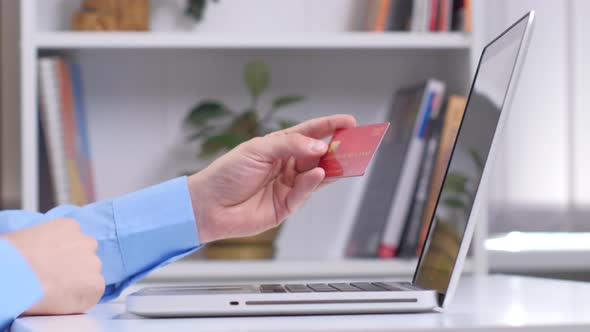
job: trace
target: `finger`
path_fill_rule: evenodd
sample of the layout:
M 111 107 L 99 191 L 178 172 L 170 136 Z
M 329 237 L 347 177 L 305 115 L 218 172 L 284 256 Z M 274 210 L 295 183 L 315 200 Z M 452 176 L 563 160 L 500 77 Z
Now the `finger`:
M 326 153 L 328 147 L 325 142 L 295 133 L 288 135 L 275 135 L 255 138 L 247 142 L 244 147 L 251 156 L 258 161 L 268 163 L 272 163 L 280 159 L 287 159 L 293 156 L 299 165 L 299 160 L 317 160 Z M 297 169 L 300 171 L 306 171 L 306 169 Z
M 325 171 L 321 168 L 315 168 L 304 173 L 299 174 L 295 179 L 294 185 L 286 198 L 286 202 L 287 209 L 290 213 L 294 211 L 306 202 L 308 199 L 325 177 Z
M 286 134 L 297 133 L 317 139 L 321 139 L 332 135 L 337 129 L 348 128 L 356 126 L 356 120 L 352 115 L 342 114 L 336 114 L 338 115 L 333 115 L 314 119 L 304 122 L 293 127 L 282 130 L 276 133 L 284 133 Z
M 289 187 L 293 187 L 295 183 L 295 179 L 297 175 L 297 173 L 295 167 L 295 159 L 292 157 L 290 157 L 283 170 L 283 174 L 282 177 L 281 182 Z

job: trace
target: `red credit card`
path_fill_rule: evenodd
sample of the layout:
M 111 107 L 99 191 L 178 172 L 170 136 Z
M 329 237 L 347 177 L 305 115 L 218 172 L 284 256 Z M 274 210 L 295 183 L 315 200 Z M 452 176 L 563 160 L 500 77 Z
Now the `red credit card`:
M 326 178 L 335 177 L 342 177 L 363 176 L 372 158 L 384 136 L 389 126 L 389 122 L 382 123 L 355 127 L 337 130 L 334 134 L 330 142 L 328 152 L 320 159 L 319 166 L 324 169 Z

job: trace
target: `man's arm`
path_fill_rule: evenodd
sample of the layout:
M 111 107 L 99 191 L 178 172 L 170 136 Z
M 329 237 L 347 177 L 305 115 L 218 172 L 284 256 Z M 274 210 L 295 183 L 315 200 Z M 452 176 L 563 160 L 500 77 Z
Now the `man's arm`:
M 123 289 L 155 268 L 166 264 L 199 248 L 198 234 L 186 178 L 182 177 L 111 200 L 99 202 L 82 207 L 62 206 L 51 210 L 45 214 L 41 214 L 19 211 L 10 211 L 0 212 L 0 233 L 8 233 L 37 224 L 62 217 L 67 217 L 78 221 L 83 233 L 95 238 L 98 243 L 98 255 L 103 263 L 102 274 L 105 280 L 106 287 L 102 300 L 108 300 L 118 296 Z
M 0 239 L 0 279 L 0 331 L 4 331 L 7 327 L 9 323 L 38 301 L 43 297 L 43 290 L 35 274 L 27 262 L 11 244 L 4 240 Z
M 223 238 L 252 235 L 276 226 L 308 199 L 311 194 L 323 183 L 324 171 L 316 165 L 328 146 L 321 140 L 339 129 L 355 126 L 355 118 L 345 115 L 335 115 L 311 120 L 288 129 L 245 142 L 217 160 L 204 170 L 187 178 L 183 177 L 109 201 L 103 201 L 82 207 L 62 206 L 43 214 L 18 211 L 0 212 L 0 234 L 12 244 L 32 268 L 44 291 L 41 301 L 27 310 L 24 314 L 62 314 L 83 312 L 96 303 L 102 294 L 102 301 L 114 298 L 127 286 L 152 270 L 199 248 L 201 244 Z

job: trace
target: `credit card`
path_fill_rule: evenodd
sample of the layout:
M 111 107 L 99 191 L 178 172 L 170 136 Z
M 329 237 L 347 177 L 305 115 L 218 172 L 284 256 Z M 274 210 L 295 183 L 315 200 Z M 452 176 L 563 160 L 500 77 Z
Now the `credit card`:
M 389 126 L 389 122 L 383 123 L 361 126 L 337 130 L 334 134 L 329 144 L 328 152 L 320 159 L 319 166 L 324 169 L 326 178 L 363 176 L 370 162 L 382 140 Z

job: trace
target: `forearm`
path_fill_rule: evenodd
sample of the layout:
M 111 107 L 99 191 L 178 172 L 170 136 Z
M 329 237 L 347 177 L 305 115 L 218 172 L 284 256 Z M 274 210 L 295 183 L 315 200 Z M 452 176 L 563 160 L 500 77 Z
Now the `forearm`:
M 186 178 L 179 178 L 108 201 L 100 202 L 73 210 L 63 215 L 78 220 L 84 233 L 94 236 L 99 243 L 98 255 L 103 262 L 103 274 L 107 286 L 103 299 L 111 299 L 117 296 L 125 287 L 141 278 L 153 269 L 177 259 L 199 248 L 198 234 Z
M 36 276 L 26 261 L 11 244 L 0 237 L 0 272 L 0 305 L 0 331 L 4 331 L 12 321 L 40 299 L 43 295 L 43 290 Z
M 56 207 L 44 214 L 22 211 L 0 211 L 0 234 L 11 232 L 62 217 L 72 218 L 79 223 L 83 232 L 95 238 L 98 242 L 98 254 L 103 264 L 102 273 L 107 285 L 103 300 L 111 299 L 117 296 L 123 289 L 155 268 L 159 267 L 190 253 L 200 247 L 194 212 L 186 178 L 182 177 L 111 200 L 102 201 L 81 207 L 69 206 Z

